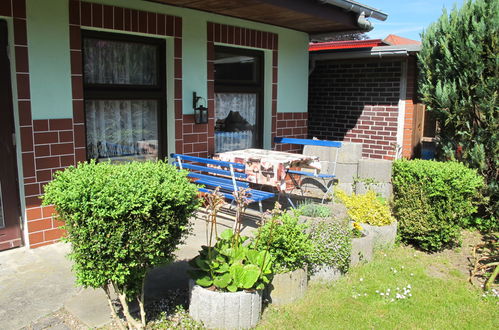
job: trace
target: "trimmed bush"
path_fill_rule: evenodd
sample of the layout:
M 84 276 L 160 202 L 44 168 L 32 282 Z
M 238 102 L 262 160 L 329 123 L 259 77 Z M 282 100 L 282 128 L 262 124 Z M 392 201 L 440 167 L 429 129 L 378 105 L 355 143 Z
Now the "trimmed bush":
M 111 284 L 118 293 L 128 319 L 125 301 L 136 297 L 143 308 L 143 282 L 148 268 L 170 262 L 173 258 L 173 253 L 188 230 L 188 219 L 198 207 L 197 188 L 188 181 L 185 174 L 164 162 L 158 162 L 134 162 L 115 165 L 108 163 L 81 163 L 76 167 L 70 167 L 63 171 L 56 173 L 54 180 L 46 185 L 43 200 L 44 205 L 53 204 L 61 219 L 65 221 L 66 240 L 71 243 L 70 258 L 75 262 L 73 267 L 77 279 L 77 283 L 85 287 L 102 288 L 108 293 Z M 130 326 L 138 327 L 133 320 L 129 320 Z
M 477 206 L 482 202 L 481 190 L 484 186 L 484 179 L 478 175 L 476 170 L 470 169 L 460 163 L 454 162 L 442 162 L 423 160 L 399 160 L 394 162 L 393 171 L 394 205 L 393 211 L 399 223 L 399 234 L 404 242 L 415 244 L 425 251 L 437 251 L 460 244 L 459 243 L 460 228 L 466 224 L 467 219 L 477 211 Z
M 388 225 L 395 221 L 394 217 L 392 215 L 389 207 L 384 199 L 377 196 L 373 190 L 369 190 L 364 194 L 353 194 L 349 196 L 344 191 L 337 189 L 336 195 L 344 204 L 346 206 L 348 215 L 352 221 L 360 223 L 366 223 L 375 226 L 381 226 Z

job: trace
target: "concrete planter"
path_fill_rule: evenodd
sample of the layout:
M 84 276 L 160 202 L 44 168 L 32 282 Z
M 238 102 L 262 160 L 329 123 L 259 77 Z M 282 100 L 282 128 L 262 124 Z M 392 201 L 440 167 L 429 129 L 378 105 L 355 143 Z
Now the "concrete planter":
M 310 277 L 310 281 L 315 282 L 329 282 L 334 281 L 339 279 L 343 274 L 340 270 L 334 267 L 323 265 L 316 265 L 318 266 L 314 266 L 313 273 Z
M 275 305 L 283 305 L 291 303 L 305 295 L 308 285 L 307 270 L 305 267 L 304 269 L 300 269 L 290 272 L 274 275 L 272 281 L 264 292 L 266 300 Z
M 361 225 L 369 232 L 373 233 L 374 239 L 374 247 L 393 247 L 396 237 L 398 224 L 395 220 L 392 224 L 383 226 L 374 226 L 362 223 Z
M 366 230 L 364 237 L 356 238 L 352 238 L 352 248 L 350 262 L 350 266 L 354 266 L 361 262 L 367 262 L 371 261 L 373 257 L 374 243 L 374 235 L 370 232 Z
M 203 323 L 207 328 L 226 329 L 246 329 L 255 327 L 260 320 L 262 308 L 262 291 L 247 292 L 245 291 L 230 293 L 232 292 L 218 292 L 209 290 L 197 285 L 192 280 L 189 282 L 190 290 L 190 294 L 189 313 L 192 318 Z

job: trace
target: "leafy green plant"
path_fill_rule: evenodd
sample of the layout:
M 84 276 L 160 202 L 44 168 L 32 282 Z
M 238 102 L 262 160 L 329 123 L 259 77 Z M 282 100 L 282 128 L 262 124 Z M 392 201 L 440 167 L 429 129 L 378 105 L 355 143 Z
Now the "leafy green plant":
M 307 264 L 309 256 L 313 248 L 313 244 L 306 232 L 308 225 L 299 223 L 298 214 L 293 211 L 281 211 L 280 206 L 277 202 L 276 206 L 273 210 L 269 219 L 261 226 L 257 232 L 254 243 L 255 247 L 261 250 L 267 249 L 274 259 L 274 269 L 276 273 L 282 273 L 302 268 Z
M 53 204 L 60 218 L 65 221 L 66 240 L 72 244 L 69 256 L 74 262 L 73 268 L 78 283 L 84 287 L 103 288 L 107 294 L 112 312 L 116 316 L 109 294 L 111 285 L 118 294 L 129 327 L 141 328 L 145 326 L 143 283 L 147 271 L 152 267 L 170 262 L 174 257 L 173 253 L 189 229 L 188 220 L 199 205 L 196 187 L 190 183 L 185 174 L 165 162 L 133 162 L 116 165 L 108 163 L 96 163 L 92 161 L 56 173 L 53 181 L 46 185 L 43 200 L 44 205 Z M 138 299 L 141 312 L 141 324 L 129 314 L 127 301 Z
M 319 266 L 327 266 L 336 268 L 344 272 L 348 270 L 351 248 L 351 237 L 348 229 L 343 223 L 320 221 L 311 224 L 311 230 L 310 239 L 313 243 L 313 247 L 308 257 L 309 263 L 309 270 L 312 274 Z
M 365 194 L 356 194 L 348 195 L 343 191 L 338 189 L 336 192 L 336 197 L 340 199 L 347 208 L 347 212 L 352 221 L 360 223 L 366 223 L 375 226 L 381 226 L 388 225 L 395 221 L 395 219 L 392 215 L 389 206 L 384 199 L 378 198 L 375 192 L 369 189 Z
M 439 123 L 438 144 L 438 156 L 440 160 L 457 160 L 476 170 L 485 178 L 486 186 L 485 194 L 487 201 L 480 209 L 481 216 L 478 226 L 481 230 L 499 230 L 499 95 L 498 91 L 499 81 L 499 2 L 495 0 L 466 0 L 460 8 L 455 7 L 450 13 L 446 12 L 422 34 L 422 48 L 418 55 L 420 70 L 419 90 L 424 104 L 436 117 Z
M 203 246 L 198 256 L 191 260 L 190 265 L 195 269 L 189 272 L 197 284 L 203 287 L 214 287 L 220 291 L 226 291 L 233 292 L 252 289 L 261 290 L 269 283 L 272 275 L 272 259 L 266 250 L 258 250 L 247 244 L 248 237 L 234 233 L 230 228 L 223 232 L 213 247 L 207 246 Z
M 458 162 L 441 162 L 422 160 L 398 160 L 393 164 L 394 213 L 399 222 L 399 234 L 404 242 L 414 244 L 427 251 L 438 251 L 459 244 L 460 230 L 466 223 L 466 219 L 475 213 L 482 200 L 480 192 L 484 184 L 483 178 L 478 175 L 476 170 L 470 169 Z
M 299 211 L 301 215 L 309 217 L 320 218 L 327 218 L 332 216 L 332 212 L 330 208 L 326 205 L 314 203 L 309 201 L 306 201 L 299 206 Z

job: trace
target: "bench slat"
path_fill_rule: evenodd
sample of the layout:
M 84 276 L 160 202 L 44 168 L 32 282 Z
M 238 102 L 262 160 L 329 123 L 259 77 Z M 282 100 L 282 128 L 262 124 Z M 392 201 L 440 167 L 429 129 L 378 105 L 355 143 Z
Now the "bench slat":
M 307 145 L 320 146 L 333 147 L 340 148 L 342 145 L 342 143 L 338 141 L 315 140 L 311 139 L 301 139 L 291 138 L 279 137 L 275 137 L 274 140 L 275 143 L 283 143 L 294 144 Z
M 300 171 L 292 170 L 288 170 L 288 173 L 307 176 L 313 177 L 326 178 L 333 178 L 336 176 L 332 174 L 324 174 L 318 173 L 320 174 L 315 174 L 314 172 Z
M 219 175 L 223 175 L 231 177 L 231 173 L 230 171 L 217 168 L 214 168 L 186 163 L 182 163 L 182 166 L 185 170 L 185 168 L 189 169 L 203 172 L 214 173 Z M 241 178 L 243 179 L 247 177 L 247 174 L 245 173 L 238 172 L 234 172 L 234 176 L 237 178 Z M 176 161 L 172 164 L 178 167 L 180 167 L 177 161 Z
M 201 179 L 207 181 L 211 181 L 214 185 L 221 184 L 233 186 L 232 180 L 230 179 L 216 177 L 208 175 L 201 174 L 199 173 L 189 172 L 188 177 L 191 177 Z M 236 183 L 237 187 L 244 188 L 248 188 L 249 184 L 245 182 L 241 182 L 236 180 Z
M 243 164 L 231 162 L 221 161 L 217 160 L 198 157 L 185 155 L 177 154 L 171 154 L 170 156 L 176 160 L 177 160 L 177 157 L 183 160 L 201 163 L 225 167 L 229 168 L 231 164 L 232 165 L 234 169 L 244 170 L 245 169 L 245 165 Z

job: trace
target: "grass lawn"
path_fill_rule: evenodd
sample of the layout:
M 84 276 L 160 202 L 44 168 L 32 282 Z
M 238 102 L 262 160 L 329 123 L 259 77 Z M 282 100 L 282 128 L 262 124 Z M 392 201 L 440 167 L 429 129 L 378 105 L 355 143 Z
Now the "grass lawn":
M 461 251 L 431 255 L 420 252 L 408 247 L 398 247 L 390 250 L 377 252 L 374 261 L 368 264 L 353 268 L 345 277 L 331 284 L 311 284 L 306 297 L 295 303 L 281 308 L 271 307 L 267 309 L 259 326 L 262 329 L 499 329 L 499 297 L 482 297 L 483 292 L 467 282 L 466 266 L 462 262 L 456 262 L 456 255 Z M 395 299 L 398 287 L 401 294 L 409 284 L 411 296 L 407 293 L 405 299 Z M 386 292 L 390 289 L 390 295 L 379 295 Z

